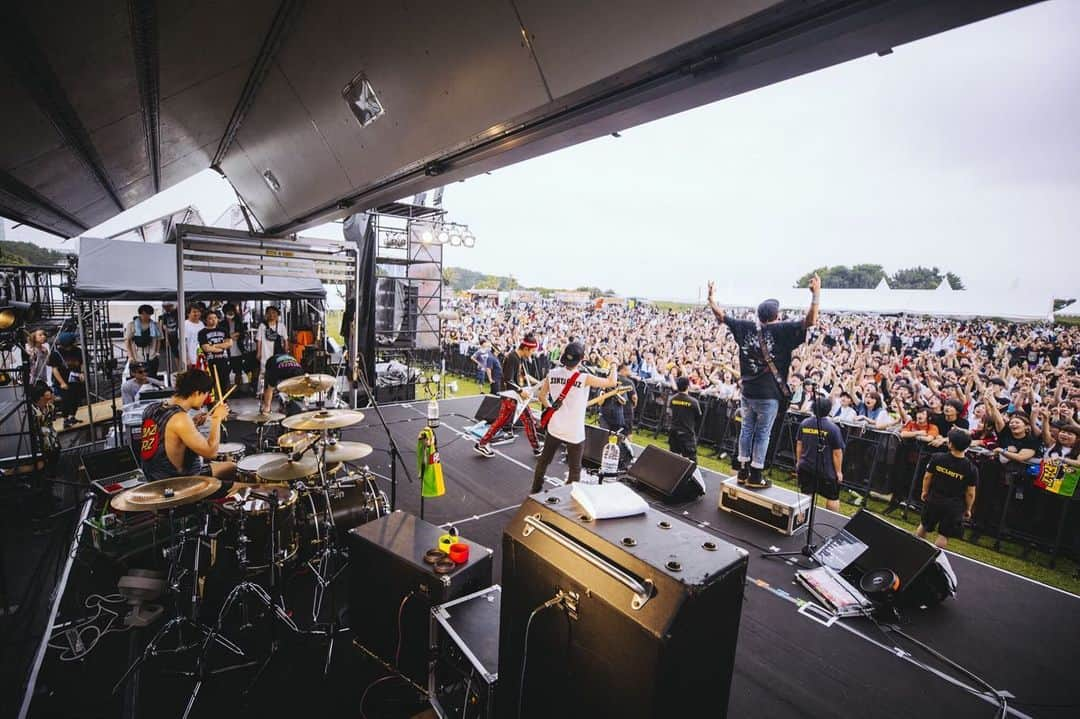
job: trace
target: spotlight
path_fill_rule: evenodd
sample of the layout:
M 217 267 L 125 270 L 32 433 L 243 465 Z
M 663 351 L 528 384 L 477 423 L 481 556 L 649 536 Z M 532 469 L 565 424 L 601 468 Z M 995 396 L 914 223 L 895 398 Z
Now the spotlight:
M 373 122 L 384 113 L 384 109 L 377 97 L 374 89 L 363 73 L 358 73 L 345 87 L 342 91 L 342 95 L 352 113 L 358 121 L 361 127 L 365 127 Z
M 434 233 L 430 230 L 424 230 L 421 235 L 422 242 L 425 244 L 431 244 L 434 240 Z
M 463 246 L 467 248 L 471 248 L 475 246 L 475 237 L 470 233 L 468 233 L 463 236 L 462 240 Z
M 16 329 L 23 324 L 35 322 L 41 317 L 40 304 L 15 301 L 0 301 L 0 331 Z
M 462 242 L 461 236 L 455 233 L 455 234 L 450 235 L 449 240 L 451 246 L 456 247 L 461 246 Z
M 450 241 L 450 237 L 449 233 L 445 230 L 441 230 L 438 234 L 438 241 L 440 244 L 444 244 Z

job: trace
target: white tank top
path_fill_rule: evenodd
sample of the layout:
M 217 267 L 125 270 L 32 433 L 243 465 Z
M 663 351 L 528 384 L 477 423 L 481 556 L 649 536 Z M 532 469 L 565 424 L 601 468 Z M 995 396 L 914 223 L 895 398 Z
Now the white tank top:
M 552 416 L 547 428 L 548 433 L 570 444 L 578 444 L 584 442 L 585 438 L 584 422 L 589 390 L 585 383 L 586 374 L 580 374 L 567 394 L 559 410 Z M 560 395 L 570 377 L 574 374 L 575 370 L 569 370 L 562 366 L 558 366 L 549 371 L 547 378 L 549 382 L 549 399 L 553 404 Z

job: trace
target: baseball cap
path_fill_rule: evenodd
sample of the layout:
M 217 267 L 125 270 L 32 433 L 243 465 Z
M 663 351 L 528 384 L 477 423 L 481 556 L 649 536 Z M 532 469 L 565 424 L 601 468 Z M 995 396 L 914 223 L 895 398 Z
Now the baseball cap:
M 774 320 L 778 317 L 780 304 L 778 300 L 770 298 L 763 301 L 757 308 L 757 315 L 760 321 L 767 322 Z
M 562 354 L 560 361 L 563 365 L 572 366 L 578 364 L 583 358 L 585 353 L 585 349 L 581 343 L 577 342 L 569 342 L 565 348 Z

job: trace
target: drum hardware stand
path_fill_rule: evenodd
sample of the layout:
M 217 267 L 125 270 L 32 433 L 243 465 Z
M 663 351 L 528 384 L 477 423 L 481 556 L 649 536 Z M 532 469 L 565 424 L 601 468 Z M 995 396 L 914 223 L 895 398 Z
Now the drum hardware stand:
M 256 685 L 269 665 L 280 649 L 277 622 L 281 621 L 292 631 L 297 632 L 298 628 L 285 609 L 279 581 L 276 521 L 279 500 L 275 490 L 265 494 L 250 490 L 239 501 L 238 506 L 240 513 L 240 532 L 238 536 L 237 557 L 241 572 L 245 574 L 249 561 L 246 548 L 249 541 L 245 533 L 246 521 L 245 502 L 251 498 L 263 499 L 269 506 L 270 528 L 269 532 L 271 577 L 269 592 L 261 586 L 247 578 L 231 590 L 221 608 L 213 633 L 220 633 L 225 619 L 234 604 L 245 595 L 253 595 L 272 616 L 269 628 L 271 641 L 268 656 L 260 663 L 252 662 L 243 666 L 258 666 L 257 671 L 243 693 L 246 697 Z M 246 605 L 240 604 L 242 608 L 246 614 Z
M 207 669 L 206 655 L 211 644 L 216 642 L 238 656 L 244 656 L 244 652 L 236 645 L 220 634 L 216 628 L 202 624 L 199 620 L 200 598 L 198 576 L 202 541 L 196 541 L 194 556 L 194 573 L 190 612 L 192 617 L 184 616 L 180 606 L 178 583 L 183 574 L 175 574 L 175 568 L 179 565 L 184 541 L 179 540 L 175 531 L 175 508 L 169 508 L 170 533 L 173 539 L 173 546 L 171 550 L 169 580 L 177 596 L 175 603 L 176 613 L 157 633 L 147 645 L 142 654 L 127 669 L 112 689 L 114 694 L 124 685 L 130 675 L 153 656 L 181 653 L 197 646 L 199 650 L 194 671 L 179 674 L 195 678 L 196 683 L 183 716 L 188 717 L 203 682 L 208 676 L 254 665 L 254 662 L 211 670 Z M 203 640 L 197 644 L 185 644 L 183 637 L 183 629 L 185 624 L 203 635 Z M 175 626 L 178 640 L 176 648 L 162 650 L 157 647 Z M 204 527 L 199 537 L 209 537 L 210 512 L 205 510 Z
M 390 510 L 394 511 L 396 507 L 397 481 L 397 466 L 399 462 L 408 482 L 413 483 L 412 478 L 376 399 L 374 392 L 365 375 L 363 354 L 358 352 L 357 356 L 359 360 L 357 367 L 356 377 L 369 399 L 370 405 L 374 408 L 388 440 L 389 445 L 391 472 L 391 489 Z M 421 511 L 421 519 L 423 519 L 423 512 Z

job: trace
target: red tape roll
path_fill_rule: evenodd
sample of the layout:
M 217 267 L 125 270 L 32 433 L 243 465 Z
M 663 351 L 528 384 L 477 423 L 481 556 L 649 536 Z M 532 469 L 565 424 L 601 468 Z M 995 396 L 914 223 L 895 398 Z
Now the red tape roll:
M 451 560 L 457 564 L 463 564 L 468 560 L 469 554 L 469 545 L 459 542 L 458 543 L 452 544 L 449 549 L 449 556 Z

